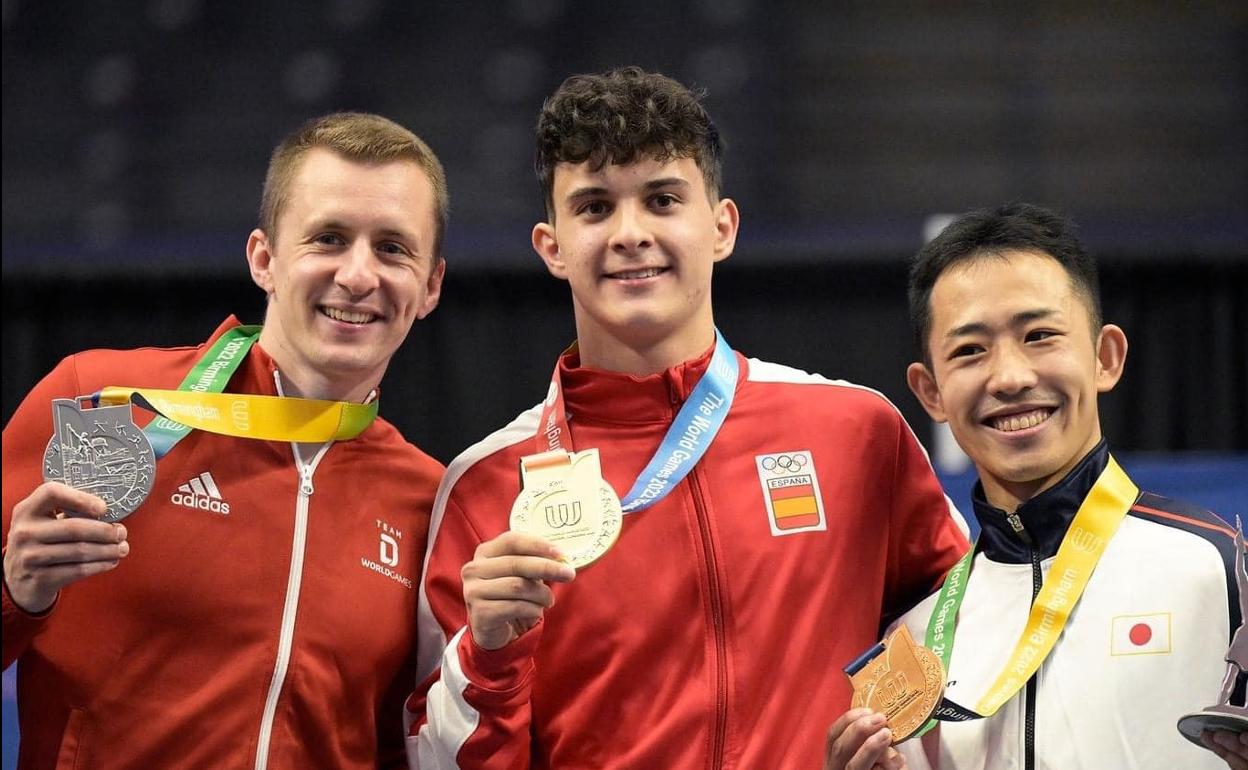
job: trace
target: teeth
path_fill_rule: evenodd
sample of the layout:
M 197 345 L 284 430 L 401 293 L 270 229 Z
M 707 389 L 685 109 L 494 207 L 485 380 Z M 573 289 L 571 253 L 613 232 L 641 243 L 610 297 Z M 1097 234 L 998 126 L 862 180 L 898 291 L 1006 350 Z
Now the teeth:
M 1030 412 L 991 419 L 992 426 L 996 429 L 1005 432 L 1012 432 L 1033 427 L 1047 420 L 1051 414 L 1047 409 L 1037 409 Z
M 659 275 L 662 271 L 662 268 L 648 268 L 643 270 L 623 271 L 612 274 L 612 277 L 623 280 L 648 278 Z
M 374 319 L 374 315 L 366 313 L 341 310 L 334 308 L 325 307 L 321 310 L 329 317 L 339 321 L 355 324 L 362 324 L 370 322 Z

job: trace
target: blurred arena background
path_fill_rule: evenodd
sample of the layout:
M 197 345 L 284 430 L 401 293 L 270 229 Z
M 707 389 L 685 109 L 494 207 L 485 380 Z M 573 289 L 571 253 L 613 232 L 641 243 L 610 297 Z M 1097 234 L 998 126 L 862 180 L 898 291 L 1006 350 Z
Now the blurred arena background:
M 531 169 L 531 130 L 542 98 L 569 74 L 635 63 L 702 87 L 729 145 L 724 188 L 744 212 L 740 244 L 716 276 L 717 322 L 742 352 L 878 388 L 895 401 L 930 447 L 937 448 L 931 426 L 905 387 L 903 373 L 913 354 L 904 303 L 905 267 L 934 216 L 1021 199 L 1054 206 L 1075 217 L 1101 265 L 1106 318 L 1124 327 L 1132 344 L 1125 379 L 1102 403 L 1106 433 L 1142 485 L 1201 502 L 1225 514 L 1248 513 L 1248 12 L 1242 3 L 1080 2 L 969 4 L 899 2 L 807 3 L 752 0 L 674 0 L 617 4 L 546 0 L 450 3 L 349 0 L 232 4 L 187 0 L 69 0 L 55 4 L 3 0 L 3 412 L 6 421 L 27 389 L 67 353 L 88 347 L 181 344 L 201 340 L 231 311 L 248 323 L 262 320 L 263 296 L 248 279 L 242 250 L 257 208 L 268 153 L 281 136 L 309 117 L 340 108 L 381 112 L 428 140 L 447 165 L 452 198 L 447 280 L 440 309 L 416 327 L 385 380 L 383 413 L 413 441 L 443 461 L 542 397 L 553 359 L 574 335 L 566 287 L 547 276 L 528 246 L 530 228 L 543 211 Z M 15 737 L 11 670 L 5 675 L 4 768 L 12 767 Z M 943 465 L 955 501 L 965 508 L 967 480 L 954 459 Z

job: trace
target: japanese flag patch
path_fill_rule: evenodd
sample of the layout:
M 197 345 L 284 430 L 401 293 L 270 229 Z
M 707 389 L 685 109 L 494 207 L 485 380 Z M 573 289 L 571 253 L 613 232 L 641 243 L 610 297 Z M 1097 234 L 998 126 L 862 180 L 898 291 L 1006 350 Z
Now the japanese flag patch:
M 1171 652 L 1171 616 L 1169 612 L 1143 615 L 1120 615 L 1112 618 L 1110 655 L 1115 656 L 1149 654 L 1163 654 Z
M 826 530 L 825 513 L 811 452 L 807 450 L 796 450 L 755 456 L 756 466 L 768 514 L 769 524 L 773 536 L 787 535 L 801 532 Z

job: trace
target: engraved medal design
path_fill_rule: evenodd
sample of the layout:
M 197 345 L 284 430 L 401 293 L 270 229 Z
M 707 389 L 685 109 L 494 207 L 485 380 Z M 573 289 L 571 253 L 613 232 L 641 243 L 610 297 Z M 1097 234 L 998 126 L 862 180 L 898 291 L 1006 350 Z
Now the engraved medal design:
M 146 435 L 132 422 L 129 405 L 108 406 L 83 410 L 75 399 L 57 399 L 52 402 L 54 434 L 45 451 L 43 463 L 44 481 L 57 481 L 98 496 L 106 502 L 108 512 L 100 519 L 110 522 L 119 521 L 135 511 L 151 492 L 155 477 L 155 455 Z
M 510 529 L 536 535 L 554 544 L 565 554 L 567 563 L 577 569 L 591 564 L 607 552 L 619 536 L 622 526 L 622 513 L 619 500 L 611 486 L 602 479 L 598 449 L 588 449 L 574 454 L 558 450 L 521 458 L 521 481 L 523 488 L 513 504 L 510 517 Z
M 941 699 L 945 684 L 945 675 L 938 656 L 927 648 L 916 643 L 905 625 L 901 625 L 896 631 L 846 668 L 854 690 L 851 708 L 867 707 L 885 715 L 895 745 L 914 735 L 928 721 Z

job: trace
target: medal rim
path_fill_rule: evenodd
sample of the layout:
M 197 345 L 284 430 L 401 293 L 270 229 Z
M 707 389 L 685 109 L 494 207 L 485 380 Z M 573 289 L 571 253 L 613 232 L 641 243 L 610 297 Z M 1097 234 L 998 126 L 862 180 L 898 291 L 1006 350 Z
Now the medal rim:
M 597 488 L 601 501 L 609 502 L 611 509 L 601 517 L 605 530 L 600 530 L 601 534 L 607 535 L 608 539 L 600 548 L 585 548 L 572 553 L 564 552 L 564 562 L 577 569 L 589 566 L 603 557 L 614 545 L 621 533 L 623 516 L 621 504 L 613 488 L 603 479 L 599 478 Z M 529 510 L 524 507 L 525 503 L 562 488 L 566 490 L 567 486 L 566 479 L 561 478 L 549 481 L 535 487 L 523 487 L 513 503 L 509 519 L 509 530 L 523 532 L 547 539 L 545 534 L 549 529 L 538 527 L 527 527 L 518 525 L 518 519 Z M 526 517 L 530 522 L 534 519 Z M 611 526 L 613 520 L 616 524 Z
M 1217 711 L 1210 709 L 1193 712 L 1181 716 L 1176 724 L 1178 731 L 1191 742 L 1202 748 L 1208 749 L 1199 736 L 1206 730 L 1216 730 L 1223 729 L 1233 732 L 1243 732 L 1248 731 L 1248 713 L 1237 713 L 1229 711 Z
M 128 412 L 125 420 L 119 423 L 139 437 L 136 455 L 146 457 L 151 467 L 149 483 L 135 488 L 141 490 L 138 501 L 131 506 L 116 502 L 110 504 L 106 502 L 107 508 L 105 514 L 95 518 L 100 521 L 114 523 L 123 520 L 139 509 L 149 498 L 155 486 L 156 468 L 155 452 L 145 432 L 134 423 Z M 61 478 L 51 477 L 47 474 L 48 459 L 58 436 L 55 431 L 49 439 L 44 451 L 41 464 L 41 477 L 46 482 L 57 482 L 78 489 L 65 480 L 63 460 L 61 462 Z M 75 404 L 75 408 L 82 414 L 90 413 L 93 409 L 83 410 Z M 54 403 L 58 401 L 76 401 L 73 399 L 53 399 Z M 70 516 L 76 514 L 68 512 Z
M 895 745 L 915 736 L 931 718 L 943 696 L 946 681 L 943 666 L 935 652 L 915 640 L 906 626 L 902 625 L 883 640 L 884 649 L 876 656 L 887 656 L 894 645 L 908 643 L 900 638 L 904 630 L 910 647 L 923 674 L 923 686 L 911 690 L 918 693 L 918 704 L 911 704 L 892 717 L 886 717 L 887 725 L 893 733 L 891 745 Z M 893 669 L 890 665 L 860 685 L 850 676 L 853 689 L 852 707 L 866 707 L 878 712 L 884 713 L 868 700 L 867 693 L 884 674 Z

